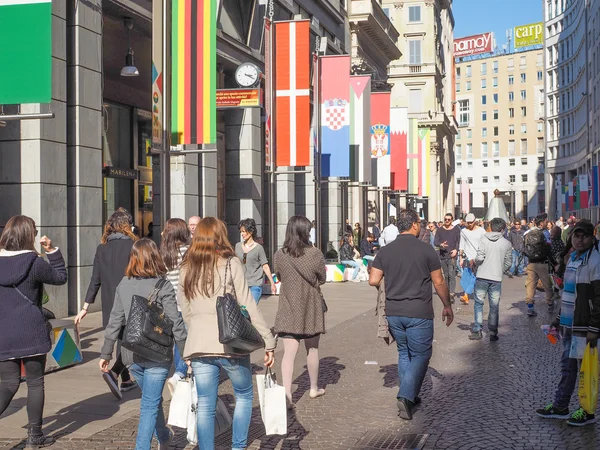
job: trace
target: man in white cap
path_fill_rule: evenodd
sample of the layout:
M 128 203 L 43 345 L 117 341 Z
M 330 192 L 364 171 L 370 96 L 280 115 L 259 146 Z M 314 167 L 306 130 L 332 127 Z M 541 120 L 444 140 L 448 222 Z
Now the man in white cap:
M 485 234 L 485 230 L 477 225 L 475 216 L 471 212 L 465 217 L 466 227 L 461 230 L 460 237 L 459 251 L 460 259 L 460 265 L 464 268 L 468 267 L 475 272 L 474 262 L 478 251 L 481 239 Z M 461 302 L 465 304 L 469 304 L 469 295 L 465 292 L 461 297 Z

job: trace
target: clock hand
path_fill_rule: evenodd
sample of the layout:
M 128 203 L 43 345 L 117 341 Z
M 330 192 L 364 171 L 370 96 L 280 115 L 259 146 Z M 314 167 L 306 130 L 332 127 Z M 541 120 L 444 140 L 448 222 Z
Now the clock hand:
M 253 76 L 249 74 L 245 74 L 246 77 L 253 78 Z

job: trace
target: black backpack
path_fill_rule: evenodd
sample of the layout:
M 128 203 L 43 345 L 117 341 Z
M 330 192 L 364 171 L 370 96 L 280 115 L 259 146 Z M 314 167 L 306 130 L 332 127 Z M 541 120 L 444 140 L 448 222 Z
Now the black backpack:
M 528 232 L 524 239 L 524 252 L 527 257 L 531 260 L 538 261 L 542 260 L 547 257 L 547 252 L 546 245 L 547 247 L 546 239 L 544 235 L 542 230 L 535 230 Z

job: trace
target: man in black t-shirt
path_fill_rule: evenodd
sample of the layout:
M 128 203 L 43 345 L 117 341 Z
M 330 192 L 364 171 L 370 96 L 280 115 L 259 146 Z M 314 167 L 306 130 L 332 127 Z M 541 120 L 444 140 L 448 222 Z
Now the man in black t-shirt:
M 418 239 L 421 223 L 418 214 L 412 210 L 402 210 L 398 216 L 397 225 L 400 235 L 392 242 L 381 249 L 376 256 L 370 273 L 369 284 L 378 287 L 385 275 L 385 309 L 390 332 L 396 341 L 399 353 L 398 368 L 400 387 L 397 397 L 397 404 L 401 419 L 412 420 L 412 407 L 420 402 L 419 393 L 431 358 L 434 327 L 433 322 L 434 315 L 432 301 L 432 282 L 444 306 L 442 316 L 448 326 L 453 322 L 453 315 L 448 287 L 442 274 L 440 261 L 437 254 L 430 244 Z

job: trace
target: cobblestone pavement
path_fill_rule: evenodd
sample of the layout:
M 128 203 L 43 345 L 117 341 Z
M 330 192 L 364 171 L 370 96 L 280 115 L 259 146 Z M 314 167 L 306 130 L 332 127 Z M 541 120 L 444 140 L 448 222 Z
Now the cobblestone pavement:
M 385 445 L 370 447 L 354 445 L 368 432 L 378 432 L 400 437 L 412 434 L 426 434 L 425 449 L 600 449 L 599 425 L 577 428 L 567 426 L 563 421 L 539 419 L 532 410 L 552 400 L 559 373 L 560 347 L 550 345 L 540 330 L 541 325 L 550 321 L 544 302 L 539 302 L 539 316 L 533 320 L 525 315 L 523 279 L 506 279 L 501 302 L 499 341 L 491 344 L 487 338 L 477 342 L 468 341 L 469 328 L 473 318 L 472 306 L 455 305 L 455 321 L 448 329 L 440 322 L 441 302 L 434 298 L 437 314 L 433 356 L 421 394 L 423 402 L 416 412 L 412 421 L 403 421 L 397 417 L 395 397 L 397 392 L 397 351 L 376 337 L 376 319 L 372 312 L 361 314 L 331 329 L 321 340 L 321 383 L 327 390 L 326 396 L 313 400 L 308 398 L 308 376 L 304 366 L 305 359 L 299 354 L 297 361 L 294 398 L 297 402 L 297 410 L 288 419 L 288 436 L 265 436 L 256 400 L 249 437 L 249 449 L 321 449 L 416 448 Z M 133 449 L 138 417 L 132 417 L 88 439 L 71 439 L 59 436 L 52 449 Z M 351 295 L 361 295 L 369 302 L 374 302 L 375 293 L 364 286 L 347 284 L 342 287 Z M 219 393 L 231 410 L 233 404 L 232 390 L 229 381 L 223 381 Z M 193 449 L 186 442 L 182 430 L 178 430 L 171 449 Z M 231 448 L 230 432 L 217 440 L 218 448 Z M 0 448 L 22 448 L 18 441 L 3 441 L 0 437 Z M 575 394 L 571 407 L 575 408 L 577 401 Z

